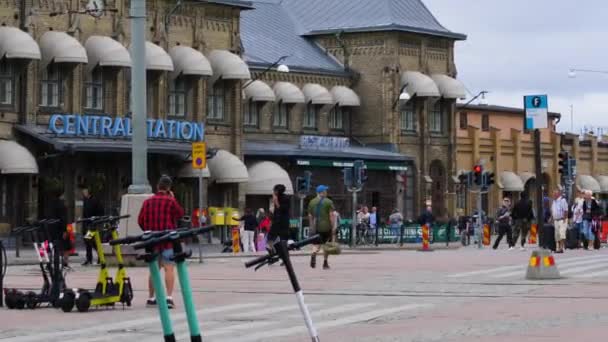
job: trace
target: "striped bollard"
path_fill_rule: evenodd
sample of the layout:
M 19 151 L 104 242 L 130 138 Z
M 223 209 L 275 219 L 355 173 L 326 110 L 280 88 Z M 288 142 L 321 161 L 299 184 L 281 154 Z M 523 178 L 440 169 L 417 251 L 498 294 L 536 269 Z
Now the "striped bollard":
M 531 226 L 529 238 L 528 243 L 531 244 L 536 244 L 537 242 L 537 238 L 538 234 L 537 229 L 537 224 L 531 224 Z
M 491 244 L 491 230 L 489 225 L 488 224 L 484 224 L 483 229 L 483 245 L 488 246 Z
M 430 230 L 429 226 L 425 224 L 425 225 L 422 226 L 422 248 L 417 251 L 419 251 L 428 252 L 433 251 L 430 247 Z

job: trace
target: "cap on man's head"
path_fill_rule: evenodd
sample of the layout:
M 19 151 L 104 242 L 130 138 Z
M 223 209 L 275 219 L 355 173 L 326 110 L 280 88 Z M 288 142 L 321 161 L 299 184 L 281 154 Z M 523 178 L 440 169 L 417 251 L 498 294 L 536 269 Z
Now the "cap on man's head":
M 319 193 L 324 192 L 328 190 L 330 188 L 327 186 L 323 185 L 319 185 L 318 187 L 317 185 L 316 192 Z

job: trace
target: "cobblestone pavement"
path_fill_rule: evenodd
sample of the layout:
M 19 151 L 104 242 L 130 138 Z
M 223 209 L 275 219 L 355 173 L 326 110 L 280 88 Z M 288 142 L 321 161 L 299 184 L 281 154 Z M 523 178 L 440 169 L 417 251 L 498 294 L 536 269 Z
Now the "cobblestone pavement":
M 564 277 L 558 280 L 527 281 L 524 277 L 531 250 L 521 251 L 478 249 L 470 247 L 457 250 L 444 250 L 427 253 L 411 251 L 383 251 L 372 254 L 349 254 L 331 258 L 331 271 L 309 268 L 307 257 L 294 256 L 293 260 L 308 304 L 322 341 L 383 341 L 561 341 L 574 339 L 588 341 L 605 338 L 608 319 L 608 248 L 597 251 L 571 251 L 555 256 L 558 268 Z M 219 258 L 207 259 L 202 265 L 192 260 L 190 270 L 196 303 L 204 340 L 210 342 L 236 341 L 241 342 L 254 341 L 283 342 L 310 341 L 284 269 L 278 265 L 255 272 L 243 267 L 244 258 Z M 0 310 L 0 341 L 28 342 L 61 340 L 78 341 L 162 341 L 157 310 L 146 308 L 146 268 L 129 268 L 135 290 L 135 302 L 131 308 L 97 309 L 87 313 L 66 313 L 48 308 L 16 311 Z M 10 266 L 5 286 L 37 287 L 40 281 L 36 266 Z M 68 282 L 71 287 L 92 287 L 98 268 L 77 266 L 69 275 Z M 179 292 L 174 293 L 177 308 L 171 312 L 178 341 L 189 341 L 188 329 Z

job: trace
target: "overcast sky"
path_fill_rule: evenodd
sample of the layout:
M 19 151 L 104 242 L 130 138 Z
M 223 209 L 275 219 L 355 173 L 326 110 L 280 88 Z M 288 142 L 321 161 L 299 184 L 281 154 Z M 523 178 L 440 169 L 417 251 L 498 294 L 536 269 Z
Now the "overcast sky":
M 423 0 L 442 25 L 453 31 L 466 34 L 468 40 L 456 43 L 455 56 L 459 79 L 475 94 L 482 90 L 490 91 L 487 100 L 491 104 L 523 107 L 522 95 L 549 94 L 549 110 L 562 113 L 562 120 L 558 127 L 559 131 L 570 130 L 570 104 L 574 109 L 574 128 L 578 133 L 583 125 L 608 127 L 608 74 L 580 73 L 573 79 L 568 77 L 569 68 L 608 70 L 608 0 L 599 0 Z

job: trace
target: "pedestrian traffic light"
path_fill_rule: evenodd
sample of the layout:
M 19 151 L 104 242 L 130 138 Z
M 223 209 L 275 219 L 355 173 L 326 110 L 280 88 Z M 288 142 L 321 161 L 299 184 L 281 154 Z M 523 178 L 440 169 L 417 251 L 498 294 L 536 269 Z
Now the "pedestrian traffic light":
M 301 177 L 297 176 L 299 177 L 296 177 L 296 188 L 298 193 L 300 194 L 304 194 L 308 192 L 306 188 L 306 182 L 305 178 Z
M 492 172 L 486 172 L 485 175 L 485 186 L 489 187 L 495 183 L 494 177 L 494 173 Z
M 569 177 L 569 173 L 570 169 L 569 164 L 570 160 L 569 153 L 564 151 L 563 151 L 558 154 L 559 159 L 559 173 L 564 177 Z
M 475 165 L 473 169 L 474 179 L 474 183 L 479 186 L 481 186 L 483 181 L 482 179 L 483 177 L 483 167 L 480 165 Z

